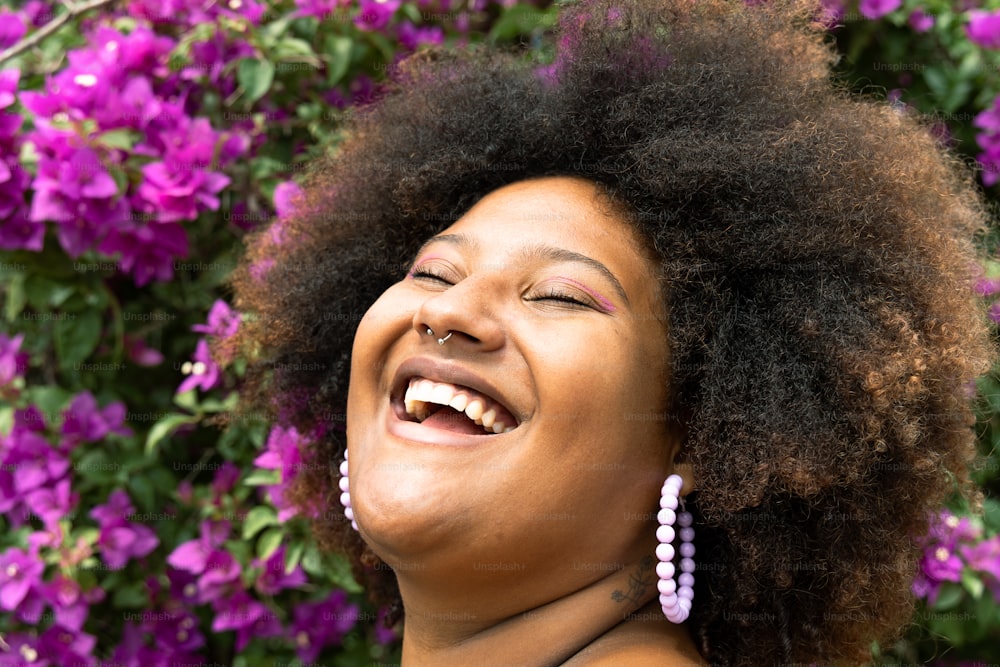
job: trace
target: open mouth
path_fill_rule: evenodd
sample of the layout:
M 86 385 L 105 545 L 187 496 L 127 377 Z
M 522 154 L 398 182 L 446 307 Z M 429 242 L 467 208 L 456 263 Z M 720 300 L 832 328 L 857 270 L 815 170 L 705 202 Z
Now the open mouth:
M 405 421 L 416 422 L 429 427 L 452 432 L 474 435 L 493 435 L 512 431 L 520 424 L 508 408 L 495 399 L 471 388 L 461 385 L 431 380 L 420 376 L 413 376 L 408 379 L 404 392 L 392 400 L 398 417 Z

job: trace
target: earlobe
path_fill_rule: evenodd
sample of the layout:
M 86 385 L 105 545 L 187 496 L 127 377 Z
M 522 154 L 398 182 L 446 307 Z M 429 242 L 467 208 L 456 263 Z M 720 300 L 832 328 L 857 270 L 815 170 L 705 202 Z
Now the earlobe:
M 684 462 L 675 462 L 673 465 L 673 474 L 677 474 L 682 478 L 683 482 L 680 492 L 682 497 L 698 489 L 693 467 L 690 463 Z

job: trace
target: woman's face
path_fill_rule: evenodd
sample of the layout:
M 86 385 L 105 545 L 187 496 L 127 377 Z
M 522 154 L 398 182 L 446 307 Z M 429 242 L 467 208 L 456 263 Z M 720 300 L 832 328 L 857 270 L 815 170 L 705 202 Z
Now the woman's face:
M 591 182 L 571 177 L 550 177 L 514 183 L 491 193 L 420 251 L 408 276 L 387 290 L 361 319 L 354 344 L 347 417 L 352 504 L 363 535 L 379 555 L 401 572 L 446 571 L 458 578 L 538 576 L 549 587 L 557 567 L 561 578 L 587 580 L 626 560 L 645 538 L 676 443 L 664 414 L 668 348 L 655 264 L 641 248 L 635 235 Z M 476 400 L 495 411 L 508 430 L 490 435 L 468 415 L 477 416 Z M 452 334 L 442 346 L 437 339 Z

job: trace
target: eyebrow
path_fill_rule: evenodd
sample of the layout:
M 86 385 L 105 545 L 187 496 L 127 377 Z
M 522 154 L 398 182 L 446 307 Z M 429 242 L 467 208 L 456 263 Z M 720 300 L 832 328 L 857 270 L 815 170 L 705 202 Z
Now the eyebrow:
M 541 259 L 557 262 L 567 262 L 580 263 L 601 274 L 610 282 L 616 292 L 626 304 L 631 305 L 629 298 L 622 285 L 612 272 L 602 263 L 588 256 L 563 248 L 546 244 L 533 244 L 522 249 L 519 253 L 519 258 L 526 261 Z M 431 238 L 420 247 L 415 257 L 419 257 L 431 244 L 441 242 L 468 247 L 475 251 L 480 250 L 481 246 L 477 240 L 464 234 L 442 234 Z

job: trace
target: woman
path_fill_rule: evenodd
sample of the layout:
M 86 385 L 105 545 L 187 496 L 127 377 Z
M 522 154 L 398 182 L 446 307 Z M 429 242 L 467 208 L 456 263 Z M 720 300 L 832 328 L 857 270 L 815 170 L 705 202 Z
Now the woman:
M 496 52 L 435 53 L 407 61 L 386 97 L 353 118 L 345 145 L 313 174 L 293 216 L 255 238 L 236 283 L 240 306 L 259 315 L 243 335 L 261 353 L 249 383 L 280 420 L 312 433 L 313 449 L 295 496 L 304 507 L 336 512 L 337 521 L 316 522 L 320 537 L 348 553 L 375 599 L 395 602 L 404 619 L 404 665 L 731 665 L 858 663 L 909 620 L 917 550 L 913 542 L 947 492 L 967 487 L 966 467 L 974 452 L 967 384 L 988 366 L 991 349 L 968 282 L 975 257 L 970 238 L 986 218 L 969 180 L 916 120 L 876 102 L 851 99 L 829 83 L 830 52 L 809 20 L 814 8 L 802 4 L 631 0 L 581 3 L 562 14 L 556 60 L 544 66 Z

